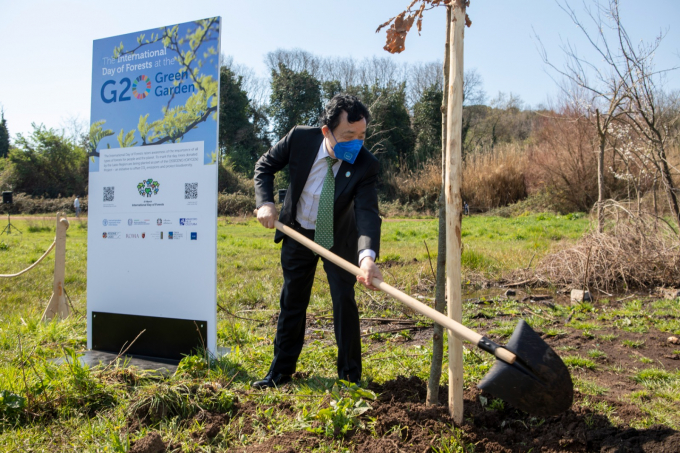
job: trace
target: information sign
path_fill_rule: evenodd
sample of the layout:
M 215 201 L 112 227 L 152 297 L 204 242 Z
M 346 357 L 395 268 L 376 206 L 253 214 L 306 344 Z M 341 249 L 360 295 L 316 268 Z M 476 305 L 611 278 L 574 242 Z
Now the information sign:
M 94 41 L 89 162 L 87 296 L 88 316 L 88 348 L 116 352 L 136 340 L 128 352 L 159 357 L 177 358 L 200 346 L 216 351 L 216 286 L 217 180 L 220 17 L 207 19 L 138 32 Z

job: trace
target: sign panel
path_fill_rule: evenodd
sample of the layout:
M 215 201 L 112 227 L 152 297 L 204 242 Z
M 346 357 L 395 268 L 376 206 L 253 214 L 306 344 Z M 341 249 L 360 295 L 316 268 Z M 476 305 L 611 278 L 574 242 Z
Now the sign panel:
M 164 329 L 163 320 L 167 319 L 168 330 L 179 320 L 196 320 L 198 332 L 208 332 L 202 340 L 211 352 L 216 350 L 216 297 L 217 175 L 220 17 L 207 19 L 138 32 L 94 41 L 93 52 L 88 211 L 88 348 L 98 349 L 93 342 L 93 330 L 102 323 L 93 323 L 93 314 L 113 314 L 106 319 L 134 319 L 114 315 L 130 315 L 142 326 L 145 319 L 154 319 L 154 330 Z M 130 343 L 134 338 L 115 337 L 117 329 L 106 329 L 106 344 Z M 149 351 L 149 339 L 145 339 L 145 351 Z M 103 338 L 104 332 L 96 333 L 95 338 Z

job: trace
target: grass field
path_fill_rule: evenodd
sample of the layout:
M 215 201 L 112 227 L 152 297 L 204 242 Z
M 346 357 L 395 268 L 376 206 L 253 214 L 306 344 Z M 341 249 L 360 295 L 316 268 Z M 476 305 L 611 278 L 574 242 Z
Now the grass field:
M 53 255 L 25 276 L 0 280 L 0 446 L 3 451 L 127 451 L 140 448 L 149 433 L 159 432 L 169 451 L 277 451 L 277 439 L 295 440 L 296 449 L 319 451 L 371 451 L 360 446 L 391 441 L 407 451 L 417 443 L 417 436 L 389 437 L 403 428 L 381 425 L 381 395 L 374 399 L 371 389 L 379 394 L 400 376 L 427 379 L 431 354 L 431 324 L 381 293 L 367 293 L 357 288 L 357 299 L 362 317 L 364 372 L 363 388 L 337 387 L 330 296 L 321 265 L 318 270 L 309 309 L 307 338 L 294 383 L 279 391 L 256 392 L 249 390 L 249 382 L 265 375 L 270 363 L 281 278 L 278 245 L 273 243 L 273 232 L 260 227 L 253 219 L 221 218 L 218 225 L 218 345 L 231 347 L 233 353 L 215 360 L 199 356 L 186 357 L 175 376 L 165 380 L 126 368 L 86 369 L 77 364 L 56 366 L 47 359 L 74 355 L 86 347 L 86 248 L 87 220 L 72 219 L 67 241 L 66 290 L 77 313 L 67 321 L 42 324 L 39 320 L 51 292 Z M 572 370 L 576 385 L 579 422 L 590 429 L 608 425 L 647 429 L 658 423 L 679 430 L 680 375 L 676 358 L 680 350 L 659 347 L 659 338 L 680 333 L 679 302 L 633 297 L 569 306 L 568 299 L 551 291 L 552 303 L 533 303 L 530 289 L 515 298 L 503 298 L 501 288 L 481 289 L 481 280 L 495 280 L 510 270 L 535 264 L 547 253 L 577 240 L 589 227 L 583 217 L 542 214 L 512 218 L 466 217 L 463 222 L 464 323 L 505 342 L 520 317 L 525 318 L 562 356 Z M 383 222 L 381 265 L 387 282 L 431 304 L 434 282 L 429 260 L 436 266 L 437 220 Z M 30 219 L 13 221 L 24 233 L 0 236 L 0 274 L 17 272 L 35 261 L 53 240 L 53 220 Z M 485 451 L 485 444 L 475 439 L 475 429 L 444 424 L 430 433 L 430 451 Z M 469 393 L 493 363 L 492 356 L 465 349 L 465 394 L 476 404 L 487 400 Z M 493 398 L 481 410 L 507 421 L 520 416 Z M 511 450 L 526 451 L 531 445 L 530 434 L 525 440 L 514 434 L 506 442 Z M 410 322 L 410 329 L 392 333 L 396 324 L 375 322 L 368 318 L 403 319 Z M 529 425 L 549 426 L 532 418 Z

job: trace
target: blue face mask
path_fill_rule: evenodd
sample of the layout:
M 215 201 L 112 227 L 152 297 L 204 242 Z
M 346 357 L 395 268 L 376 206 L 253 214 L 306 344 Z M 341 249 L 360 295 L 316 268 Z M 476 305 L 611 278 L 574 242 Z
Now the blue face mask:
M 343 142 L 338 142 L 335 138 L 332 132 L 331 133 L 336 142 L 336 143 L 333 149 L 334 153 L 337 158 L 352 164 L 354 163 L 363 145 L 363 140 L 356 139 L 354 140 Z

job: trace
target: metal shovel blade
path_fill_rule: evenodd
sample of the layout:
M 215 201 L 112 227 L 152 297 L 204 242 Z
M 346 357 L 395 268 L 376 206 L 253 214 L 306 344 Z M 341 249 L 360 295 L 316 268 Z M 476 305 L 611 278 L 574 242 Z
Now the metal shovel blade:
M 505 348 L 517 355 L 517 360 L 511 365 L 498 359 L 489 372 L 478 385 L 479 388 L 507 402 L 517 408 L 534 415 L 543 417 L 556 415 L 569 409 L 573 400 L 573 385 L 569 371 L 561 359 L 525 321 L 520 320 Z

